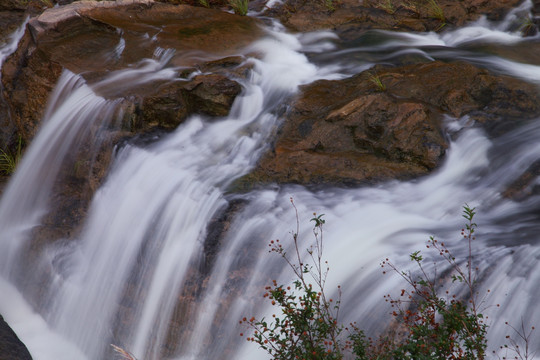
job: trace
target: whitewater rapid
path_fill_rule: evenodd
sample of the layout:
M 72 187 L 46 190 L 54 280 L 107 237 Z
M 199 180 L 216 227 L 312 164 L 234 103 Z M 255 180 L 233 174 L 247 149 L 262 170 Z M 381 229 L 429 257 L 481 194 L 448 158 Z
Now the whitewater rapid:
M 389 310 L 382 296 L 403 286 L 398 276 L 383 276 L 378 265 L 386 257 L 408 270 L 408 254 L 423 247 L 431 234 L 445 241 L 457 256 L 467 254 L 458 234 L 464 222 L 460 214 L 465 203 L 477 208 L 478 238 L 474 245 L 476 264 L 485 271 L 479 291 L 492 290 L 485 303 L 490 325 L 490 344 L 503 344 L 508 330 L 505 321 L 540 325 L 538 262 L 540 255 L 540 204 L 537 195 L 518 203 L 501 197 L 506 187 L 540 157 L 540 123 L 532 120 L 500 138 L 491 138 L 466 118 L 444 120 L 451 142 L 443 165 L 429 176 L 406 182 L 395 181 L 358 189 L 329 188 L 313 190 L 300 186 L 272 186 L 242 194 L 228 193 L 231 182 L 252 170 L 280 123 L 281 105 L 303 85 L 318 79 L 338 79 L 412 52 L 429 60 L 454 58 L 468 61 L 536 83 L 540 80 L 540 67 L 475 52 L 470 43 L 501 42 L 505 45 L 533 41 L 508 30 L 508 19 L 495 25 L 483 19 L 464 28 L 440 34 L 398 34 L 375 31 L 380 40 L 374 45 L 340 49 L 336 35 L 326 32 L 292 35 L 277 28 L 268 29 L 268 36 L 250 46 L 246 52 L 260 55 L 245 60 L 253 69 L 227 118 L 213 119 L 193 115 L 177 129 L 147 147 L 128 144 L 118 149 L 106 180 L 94 196 L 80 235 L 68 245 L 50 245 L 36 264 L 27 264 L 23 261 L 30 234 L 49 210 L 49 199 L 56 179 L 71 150 L 98 129 L 114 125 L 119 120 L 119 99 L 108 100 L 97 94 L 121 81 L 123 87 L 135 87 L 158 79 L 175 81 L 176 70 L 167 66 L 167 52 L 156 52 L 155 59 L 142 59 L 139 67 L 116 72 L 99 84 L 89 85 L 79 76 L 65 71 L 52 96 L 41 129 L 27 151 L 0 202 L 0 293 L 0 312 L 21 337 L 36 360 L 103 359 L 110 353 L 110 343 L 124 347 L 140 359 L 157 359 L 168 340 L 170 320 L 178 309 L 178 296 L 189 284 L 192 269 L 203 267 L 208 226 L 231 202 L 241 203 L 220 243 L 219 253 L 196 303 L 185 307 L 195 310 L 183 317 L 188 331 L 180 332 L 175 359 L 266 359 L 267 355 L 238 336 L 243 330 L 237 321 L 244 316 L 270 314 L 271 308 L 262 301 L 261 291 L 271 277 L 287 284 L 293 278 L 280 258 L 266 252 L 269 239 L 290 240 L 296 219 L 289 199 L 293 197 L 300 216 L 300 240 L 306 249 L 313 237 L 309 220 L 314 212 L 325 215 L 325 258 L 331 263 L 327 289 L 343 288 L 342 318 L 356 319 L 367 332 L 383 331 Z M 39 313 L 30 307 L 15 287 L 19 274 L 38 274 L 45 269 L 54 273 L 44 292 L 46 308 Z M 121 327 L 120 306 L 128 307 L 130 327 Z M 540 342 L 535 338 L 530 347 L 540 350 Z M 135 300 L 126 305 L 126 292 Z M 527 11 L 527 4 L 515 12 Z

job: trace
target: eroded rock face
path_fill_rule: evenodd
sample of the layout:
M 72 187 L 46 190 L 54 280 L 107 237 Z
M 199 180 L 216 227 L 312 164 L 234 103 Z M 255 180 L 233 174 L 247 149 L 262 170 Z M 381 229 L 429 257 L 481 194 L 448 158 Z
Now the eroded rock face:
M 478 19 L 482 14 L 493 20 L 501 19 L 507 12 L 523 1 L 521 0 L 465 0 L 461 1 L 449 0 L 439 0 L 434 3 L 427 1 L 369 0 L 361 1 L 351 0 L 329 1 L 286 0 L 280 5 L 268 12 L 272 16 L 278 17 L 283 24 L 293 31 L 309 31 L 325 29 L 335 30 L 344 40 L 356 36 L 360 30 L 381 29 L 399 31 L 439 31 L 450 26 L 461 26 L 466 23 Z
M 537 92 L 534 86 L 505 76 L 496 76 L 474 66 L 462 63 L 432 62 L 395 68 L 385 68 L 379 67 L 347 79 L 336 81 L 319 81 L 304 87 L 299 97 L 294 103 L 278 136 L 273 150 L 263 158 L 253 173 L 242 179 L 240 183 L 255 181 L 312 184 L 359 184 L 391 179 L 406 179 L 426 174 L 440 163 L 447 145 L 440 119 L 442 113 L 457 117 L 467 115 L 484 125 L 488 131 L 494 134 L 512 125 L 512 119 L 521 119 L 534 116 L 539 109 Z M 374 73 L 386 90 L 374 83 Z

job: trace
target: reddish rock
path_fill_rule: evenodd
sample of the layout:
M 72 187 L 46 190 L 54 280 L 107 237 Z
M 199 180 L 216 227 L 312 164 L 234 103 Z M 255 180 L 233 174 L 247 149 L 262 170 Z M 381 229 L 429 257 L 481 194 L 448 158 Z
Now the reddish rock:
M 439 165 L 447 146 L 440 119 L 442 112 L 457 117 L 468 115 L 484 124 L 488 130 L 495 131 L 496 125 L 504 118 L 506 126 L 512 118 L 521 119 L 534 116 L 539 110 L 539 97 L 534 86 L 506 76 L 497 76 L 469 64 L 433 62 L 395 68 L 379 67 L 347 79 L 335 81 L 319 81 L 304 87 L 287 115 L 272 151 L 262 158 L 254 172 L 239 181 L 236 185 L 249 187 L 254 182 L 274 182 L 312 184 L 324 183 L 343 184 L 371 183 L 391 179 L 406 179 L 426 174 Z M 376 75 L 387 90 L 383 91 L 373 81 Z
M 499 20 L 510 10 L 519 4 L 522 0 L 467 0 L 460 1 L 450 0 L 437 0 L 433 2 L 426 0 L 405 1 L 399 0 L 371 0 L 359 1 L 355 0 L 323 1 L 287 0 L 267 12 L 271 16 L 278 17 L 283 24 L 293 31 L 309 31 L 325 29 L 334 30 L 344 38 L 354 37 L 363 30 L 374 29 L 380 29 L 400 31 L 439 31 L 451 26 L 461 26 L 468 22 L 478 19 L 481 15 L 485 15 L 492 20 Z

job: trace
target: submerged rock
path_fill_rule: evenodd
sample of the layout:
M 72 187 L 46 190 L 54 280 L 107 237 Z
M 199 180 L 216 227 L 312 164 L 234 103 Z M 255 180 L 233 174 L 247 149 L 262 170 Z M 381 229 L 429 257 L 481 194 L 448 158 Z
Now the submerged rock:
M 532 196 L 536 196 L 540 194 L 540 187 L 537 183 L 537 180 L 540 176 L 540 159 L 532 163 L 518 178 L 508 185 L 506 189 L 502 193 L 503 197 L 511 199 L 515 201 L 522 201 L 527 199 Z
M 344 185 L 370 183 L 392 179 L 407 179 L 427 174 L 439 165 L 448 146 L 440 116 L 445 113 L 457 118 L 467 115 L 480 123 L 493 135 L 509 129 L 514 121 L 531 117 L 538 113 L 540 99 L 534 86 L 506 76 L 493 75 L 487 71 L 465 63 L 445 63 L 437 61 L 429 63 L 390 68 L 378 67 L 347 79 L 332 81 L 322 80 L 303 87 L 300 95 L 294 102 L 278 135 L 273 149 L 263 157 L 254 171 L 235 185 L 248 188 L 254 182 L 267 182 L 313 184 L 340 184 Z

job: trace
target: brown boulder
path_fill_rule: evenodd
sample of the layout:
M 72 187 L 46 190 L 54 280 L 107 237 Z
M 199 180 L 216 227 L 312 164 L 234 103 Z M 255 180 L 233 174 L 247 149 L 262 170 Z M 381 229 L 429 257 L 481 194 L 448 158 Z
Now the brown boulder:
M 193 112 L 199 112 L 214 116 L 227 116 L 235 98 L 241 91 L 241 87 L 238 83 L 218 74 L 211 75 L 205 75 L 197 76 L 190 82 L 186 86 L 186 96 Z
M 506 117 L 516 117 L 524 114 L 531 115 L 538 111 L 537 95 L 534 90 L 534 86 L 509 76 L 496 76 L 483 69 L 464 63 L 445 63 L 437 61 L 423 64 L 405 66 L 400 68 L 392 69 L 375 70 L 386 86 L 389 92 L 399 97 L 410 98 L 416 98 L 440 108 L 440 110 L 455 117 L 459 117 L 469 113 L 473 110 L 482 110 L 491 114 L 499 114 Z
M 371 183 L 382 180 L 411 178 L 426 174 L 440 163 L 447 145 L 439 119 L 442 112 L 457 117 L 468 115 L 474 119 L 485 122 L 485 126 L 492 128 L 503 119 L 531 117 L 538 111 L 539 98 L 534 86 L 505 76 L 495 76 L 482 69 L 463 63 L 451 63 L 434 62 L 393 68 L 379 67 L 344 80 L 331 81 L 323 80 L 303 87 L 300 95 L 293 105 L 279 133 L 272 151 L 265 155 L 253 172 L 236 184 L 240 187 L 249 186 L 254 182 L 274 182 L 312 184 L 324 183 L 347 184 Z M 375 77 L 381 81 L 381 87 L 375 84 Z
M 294 31 L 309 31 L 325 29 L 334 30 L 344 39 L 357 36 L 359 31 L 371 29 L 381 29 L 399 31 L 439 31 L 449 26 L 461 26 L 466 23 L 478 19 L 482 14 L 493 20 L 501 19 L 507 12 L 519 4 L 522 0 L 467 0 L 460 1 L 450 0 L 424 0 L 412 1 L 390 0 L 368 0 L 362 1 L 350 0 L 326 1 L 286 0 L 281 4 L 268 11 L 268 15 L 276 17 L 287 27 Z
M 483 69 L 464 63 L 444 63 L 436 61 L 424 64 L 407 66 L 400 68 L 379 71 L 379 75 L 387 87 L 389 92 L 400 98 L 412 98 L 421 100 L 456 118 L 468 115 L 474 120 L 484 124 L 486 131 L 493 136 L 500 134 L 514 127 L 520 119 L 533 117 L 539 110 L 538 96 L 535 86 L 509 76 L 496 76 Z
M 227 116 L 236 96 L 242 91 L 241 86 L 235 81 L 223 75 L 214 74 L 196 76 L 189 82 L 180 82 L 165 84 L 158 89 L 155 94 L 147 96 L 140 103 L 136 103 L 135 107 L 140 107 L 140 111 L 131 110 L 130 113 L 140 113 L 140 116 L 129 117 L 130 124 L 125 124 L 124 128 L 134 131 L 147 130 L 152 127 L 157 126 L 170 129 L 174 129 L 190 114 L 198 113 L 213 116 Z M 127 101 L 128 106 L 130 109 L 133 103 Z

